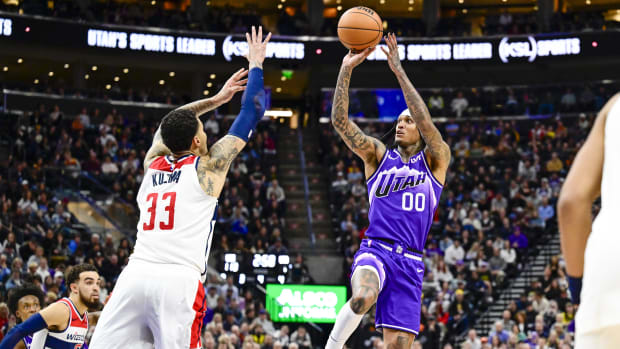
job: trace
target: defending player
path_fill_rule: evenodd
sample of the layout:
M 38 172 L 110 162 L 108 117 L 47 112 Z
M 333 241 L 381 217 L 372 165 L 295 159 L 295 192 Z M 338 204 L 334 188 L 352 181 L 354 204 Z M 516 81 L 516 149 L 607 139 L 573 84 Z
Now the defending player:
M 611 349 L 620 347 L 620 282 L 620 277 L 617 272 L 620 267 L 617 248 L 620 238 L 617 228 L 617 214 L 620 209 L 620 158 L 617 153 L 620 148 L 620 138 L 616 137 L 620 129 L 620 94 L 617 94 L 605 105 L 598 115 L 587 139 L 578 153 L 562 188 L 558 204 L 558 217 L 563 253 L 565 257 L 571 295 L 575 304 L 580 304 L 576 316 L 575 328 L 577 349 Z M 592 203 L 601 196 L 601 210 L 592 224 Z
M 9 332 L 0 345 L 0 349 L 11 349 L 26 336 L 34 334 L 30 348 L 73 349 L 83 347 L 89 324 L 87 310 L 91 308 L 96 308 L 99 304 L 99 275 L 95 267 L 89 264 L 81 264 L 73 267 L 69 272 L 66 281 L 70 288 L 70 296 L 57 301 L 34 315 L 29 316 L 27 320 L 17 325 Z
M 90 345 L 91 349 L 137 348 L 201 348 L 200 340 L 201 327 L 206 307 L 203 283 L 207 270 L 207 262 L 213 230 L 217 201 L 226 179 L 226 175 L 233 160 L 246 144 L 252 132 L 264 113 L 263 63 L 271 33 L 262 41 L 262 27 L 257 31 L 252 26 L 252 34 L 246 34 L 248 45 L 249 74 L 242 69 L 233 75 L 216 96 L 180 107 L 164 117 L 144 161 L 145 173 L 137 198 L 140 214 L 136 246 L 128 265 L 121 274 L 110 298 L 101 315 Z M 229 101 L 235 93 L 245 89 L 241 110 L 227 134 L 208 150 L 202 123 L 199 116 Z M 248 74 L 247 89 L 243 77 Z
M 19 323 L 23 323 L 24 322 L 33 315 L 39 312 L 43 303 L 44 305 L 44 295 L 42 290 L 38 287 L 32 284 L 12 289 L 9 296 L 9 310 L 16 315 Z M 32 342 L 32 335 L 28 334 L 20 341 L 16 344 L 15 349 L 22 349 L 24 348 L 29 349 Z
M 382 49 L 387 56 L 389 65 L 396 76 L 403 91 L 408 108 L 399 116 L 396 127 L 395 146 L 388 148 L 380 141 L 364 134 L 357 125 L 348 119 L 348 88 L 353 68 L 360 64 L 374 49 L 370 48 L 356 54 L 349 53 L 345 56 L 339 73 L 332 110 L 332 123 L 349 148 L 364 161 L 370 206 L 369 213 L 369 227 L 354 260 L 351 282 L 353 291 L 352 297 L 342 308 L 326 345 L 326 349 L 341 349 L 366 312 L 376 303 L 376 327 L 382 329 L 386 347 L 409 349 L 419 331 L 421 304 L 421 290 L 424 271 L 422 253 L 433 216 L 438 204 L 450 159 L 450 150 L 432 121 L 426 105 L 410 81 L 401 65 L 395 36 L 391 34 L 385 38 L 389 51 Z

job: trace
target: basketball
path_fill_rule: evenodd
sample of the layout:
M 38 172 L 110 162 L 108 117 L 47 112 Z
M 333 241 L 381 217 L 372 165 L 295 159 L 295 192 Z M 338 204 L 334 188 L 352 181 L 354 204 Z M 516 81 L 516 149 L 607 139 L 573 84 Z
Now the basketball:
M 373 10 L 367 7 L 361 6 L 357 6 L 346 11 L 340 18 L 338 23 L 337 32 L 340 42 L 346 47 L 354 51 L 360 51 L 370 47 L 376 46 L 380 41 L 382 37 L 382 21 L 378 14 Z

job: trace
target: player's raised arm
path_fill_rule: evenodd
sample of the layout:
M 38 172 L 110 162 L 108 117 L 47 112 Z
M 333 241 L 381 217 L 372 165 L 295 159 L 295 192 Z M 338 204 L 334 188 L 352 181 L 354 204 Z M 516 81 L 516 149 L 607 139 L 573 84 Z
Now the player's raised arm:
M 270 32 L 263 41 L 262 37 L 262 27 L 258 27 L 258 34 L 253 25 L 251 34 L 245 33 L 248 44 L 248 52 L 246 57 L 249 62 L 249 70 L 247 88 L 244 93 L 240 112 L 231 126 L 227 134 L 212 146 L 207 156 L 200 159 L 197 170 L 200 183 L 207 194 L 218 198 L 225 181 L 225 177 L 232 162 L 246 144 L 259 121 L 263 117 L 265 110 L 265 101 L 263 71 L 263 62 L 265 58 L 267 45 L 271 36 Z
M 373 173 L 374 169 L 385 152 L 386 148 L 384 144 L 375 138 L 366 135 L 353 121 L 349 120 L 348 114 L 349 98 L 349 87 L 352 71 L 357 66 L 374 51 L 374 48 L 368 48 L 356 54 L 349 52 L 344 58 L 339 73 L 337 83 L 334 94 L 331 115 L 332 124 L 347 146 L 364 161 L 367 173 Z
M 450 148 L 444 141 L 439 131 L 431 119 L 430 114 L 424 101 L 412 84 L 402 66 L 399 58 L 396 36 L 392 33 L 384 37 L 389 50 L 381 49 L 387 56 L 389 66 L 396 76 L 402 90 L 411 115 L 415 122 L 427 146 L 427 153 L 432 171 L 436 178 L 442 182 L 445 182 L 445 174 L 451 158 Z
M 241 68 L 230 77 L 219 92 L 213 97 L 200 100 L 184 105 L 175 110 L 183 110 L 193 114 L 197 118 L 206 113 L 217 108 L 231 100 L 235 93 L 245 90 L 245 84 L 248 79 L 243 79 L 248 73 L 247 69 Z M 170 155 L 171 151 L 165 146 L 161 134 L 161 128 L 158 128 L 154 136 L 153 142 L 145 157 L 144 165 L 145 171 L 156 157 L 166 155 Z
M 604 160 L 605 125 L 607 116 L 611 108 L 620 97 L 617 93 L 603 108 L 599 113 L 587 139 L 577 154 L 563 185 L 557 205 L 558 219 L 561 241 L 562 252 L 566 260 L 566 267 L 569 278 L 569 285 L 574 303 L 579 303 L 579 297 L 584 266 L 584 254 L 588 238 L 592 229 L 592 203 L 601 195 L 601 184 Z

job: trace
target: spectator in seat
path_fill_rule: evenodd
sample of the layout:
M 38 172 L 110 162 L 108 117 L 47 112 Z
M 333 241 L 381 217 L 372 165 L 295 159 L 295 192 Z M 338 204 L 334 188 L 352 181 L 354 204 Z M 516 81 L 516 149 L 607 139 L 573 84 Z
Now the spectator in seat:
M 464 97 L 463 93 L 459 91 L 456 97 L 452 99 L 451 104 L 451 109 L 454 114 L 456 114 L 456 117 L 461 117 L 469 105 L 468 100 Z
M 295 342 L 299 347 L 301 349 L 308 349 L 312 348 L 312 344 L 311 339 L 309 333 L 307 333 L 306 328 L 303 326 L 299 326 L 297 330 L 291 334 L 290 339 L 291 344 L 290 346 L 289 344 L 289 349 L 291 349 L 291 345 Z
M 445 251 L 445 255 L 444 259 L 446 264 L 450 266 L 454 266 L 457 261 L 463 260 L 465 256 L 465 252 L 463 248 L 460 244 L 460 239 L 455 239 L 452 245 L 449 246 Z
M 283 189 L 280 185 L 279 187 L 278 181 L 276 179 L 272 180 L 271 185 L 267 190 L 266 194 L 267 198 L 271 198 L 273 192 L 274 195 L 275 193 L 275 197 L 278 202 L 279 203 L 285 200 L 285 194 Z
M 469 345 L 469 348 L 474 349 L 482 349 L 482 343 L 480 338 L 478 337 L 475 329 L 470 329 L 467 334 L 467 338 L 463 344 L 464 346 Z
M 516 226 L 513 230 L 513 234 L 509 236 L 509 240 L 512 246 L 518 248 L 516 249 L 522 250 L 526 249 L 528 246 L 528 241 L 527 237 L 523 234 L 522 233 L 520 227 Z
M 493 342 L 492 341 L 494 336 L 498 338 L 500 343 L 507 343 L 509 338 L 509 332 L 504 329 L 504 322 L 501 320 L 497 320 L 494 325 L 494 329 L 489 333 L 489 341 Z
M 562 160 L 560 160 L 557 152 L 553 152 L 550 160 L 546 163 L 546 168 L 548 172 L 559 172 L 563 171 L 564 167 Z

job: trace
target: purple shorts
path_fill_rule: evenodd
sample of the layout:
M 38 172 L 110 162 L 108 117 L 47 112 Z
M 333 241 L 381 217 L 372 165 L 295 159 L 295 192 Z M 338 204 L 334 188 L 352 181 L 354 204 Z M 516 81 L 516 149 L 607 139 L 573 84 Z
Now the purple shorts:
M 411 253 L 397 243 L 391 245 L 381 241 L 369 239 L 364 239 L 354 258 L 354 263 L 352 267 L 352 276 L 359 268 L 372 269 L 377 271 L 380 281 L 380 292 L 377 301 L 375 323 L 377 328 L 388 328 L 407 332 L 418 335 L 420 326 L 422 284 L 425 266 L 420 255 Z

